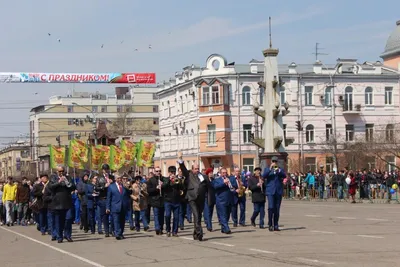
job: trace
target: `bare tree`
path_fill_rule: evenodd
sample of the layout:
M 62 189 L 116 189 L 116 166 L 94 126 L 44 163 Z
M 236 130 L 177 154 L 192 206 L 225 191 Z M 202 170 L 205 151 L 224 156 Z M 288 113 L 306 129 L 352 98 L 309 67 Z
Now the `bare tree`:
M 112 124 L 109 130 L 114 136 L 120 136 L 141 135 L 153 135 L 153 120 L 148 118 L 134 118 L 134 113 L 127 111 L 118 113 L 117 119 L 112 120 Z

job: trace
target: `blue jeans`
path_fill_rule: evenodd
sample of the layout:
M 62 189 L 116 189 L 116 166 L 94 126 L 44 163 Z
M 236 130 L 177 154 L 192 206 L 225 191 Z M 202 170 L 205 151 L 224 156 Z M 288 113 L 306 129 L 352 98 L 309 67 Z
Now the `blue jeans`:
M 134 213 L 132 209 L 133 208 L 129 208 L 126 213 L 126 217 L 125 220 L 129 222 L 130 229 L 131 228 L 133 228 L 134 227 L 133 214 Z M 135 216 L 135 221 L 136 219 L 136 214 Z
M 253 204 L 254 210 L 252 215 L 251 218 L 251 222 L 254 223 L 258 215 L 260 215 L 259 220 L 259 225 L 260 227 L 264 227 L 265 211 L 265 202 L 256 202 L 254 203 Z
M 139 217 L 143 224 L 143 227 L 147 229 L 149 227 L 148 224 L 149 224 L 148 219 L 146 215 L 147 209 L 143 209 L 145 210 L 141 210 L 140 213 L 140 217 Z
M 158 231 L 163 231 L 164 221 L 164 207 L 162 208 L 157 207 L 153 207 L 154 221 L 155 230 Z
M 337 190 L 338 192 L 338 199 L 343 199 L 344 195 L 343 197 L 344 194 L 343 193 L 343 186 L 338 186 Z
M 95 221 L 96 213 L 95 208 L 91 207 L 92 208 L 87 208 L 87 219 L 91 233 L 94 234 L 95 232 L 96 219 Z
M 55 216 L 55 229 L 56 227 L 57 240 L 62 241 L 64 237 L 64 232 L 65 224 L 66 220 L 67 210 L 54 210 Z
M 166 202 L 164 204 L 165 211 L 165 215 L 166 231 L 170 233 L 171 231 L 171 216 L 173 213 L 173 220 L 172 233 L 175 234 L 178 232 L 179 216 L 179 209 L 180 203 L 176 203 Z
M 48 232 L 52 237 L 52 239 L 56 239 L 57 237 L 57 233 L 55 225 L 55 212 L 51 210 L 48 210 L 47 213 L 47 218 Z
M 142 220 L 143 226 L 144 228 L 148 228 L 147 216 L 146 218 L 145 214 L 146 210 L 141 210 L 143 211 L 134 211 L 135 221 L 135 228 L 136 230 L 140 230 L 140 220 Z
M 43 234 L 47 232 L 48 228 L 48 221 L 47 212 L 48 210 L 44 208 L 39 210 L 39 228 L 41 233 Z

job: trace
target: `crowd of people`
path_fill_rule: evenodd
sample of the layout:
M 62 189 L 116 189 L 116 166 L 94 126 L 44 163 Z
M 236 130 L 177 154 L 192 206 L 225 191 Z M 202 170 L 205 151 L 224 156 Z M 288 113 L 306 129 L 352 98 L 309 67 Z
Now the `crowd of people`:
M 194 224 L 193 239 L 203 241 L 202 218 L 208 231 L 213 231 L 213 214 L 216 209 L 218 221 L 221 227 L 221 233 L 232 234 L 229 224 L 230 218 L 233 222 L 233 227 L 246 226 L 246 195 L 250 191 L 254 210 L 249 222 L 256 228 L 256 219 L 259 219 L 258 227 L 264 230 L 265 207 L 268 199 L 268 231 L 279 231 L 279 215 L 283 192 L 283 181 L 286 176 L 285 171 L 278 167 L 276 156 L 272 158 L 270 166 L 262 170 L 256 167 L 253 174 L 244 174 L 236 167 L 231 176 L 225 167 L 219 168 L 217 173 L 211 168 L 200 170 L 199 165 L 194 164 L 189 171 L 182 160 L 182 154 L 178 153 L 179 168 L 170 165 L 167 174 L 162 175 L 160 166 L 150 170 L 147 176 L 131 172 L 125 173 L 111 172 L 107 164 L 102 165 L 102 174 L 85 173 L 81 179 L 70 179 L 63 167 L 59 167 L 56 174 L 49 176 L 43 173 L 33 185 L 26 178 L 19 183 L 13 181 L 12 177 L 8 177 L 8 183 L 1 189 L 0 220 L 6 226 L 35 224 L 42 235 L 50 235 L 52 240 L 61 243 L 65 240 L 72 242 L 72 223 L 79 224 L 81 230 L 87 233 L 104 235 L 108 237 L 113 236 L 118 240 L 124 239 L 124 228 L 127 221 L 131 230 L 149 230 L 150 214 L 153 210 L 154 223 L 153 225 L 156 235 L 163 235 L 178 236 L 178 230 L 184 230 L 185 219 Z

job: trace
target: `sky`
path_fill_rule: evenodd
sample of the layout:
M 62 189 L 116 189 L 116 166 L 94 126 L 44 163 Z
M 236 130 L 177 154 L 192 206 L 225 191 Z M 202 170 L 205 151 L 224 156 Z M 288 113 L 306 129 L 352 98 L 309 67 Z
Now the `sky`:
M 323 49 L 320 58 L 325 64 L 335 63 L 337 58 L 357 58 L 359 62 L 380 60 L 379 55 L 383 52 L 387 38 L 395 27 L 395 22 L 399 20 L 400 0 L 387 0 L 383 3 L 370 0 L 294 1 L 250 0 L 246 1 L 230 0 L 206 0 L 198 1 L 164 0 L 141 1 L 133 0 L 71 0 L 65 1 L 43 0 L 0 1 L 1 10 L 0 23 L 4 32 L 0 37 L 0 72 L 156 72 L 158 83 L 167 80 L 184 67 L 192 64 L 204 66 L 208 55 L 215 53 L 223 55 L 230 62 L 247 63 L 252 59 L 263 59 L 262 50 L 268 47 L 268 17 L 272 16 L 272 45 L 280 50 L 278 64 L 312 64 L 315 60 L 314 49 L 317 41 Z M 55 95 L 66 95 L 73 87 L 77 91 L 98 91 L 112 94 L 114 85 L 28 84 L 16 84 L 2 83 L 0 89 L 0 147 L 15 140 L 21 135 L 29 133 L 29 112 L 32 107 L 48 103 L 48 97 Z

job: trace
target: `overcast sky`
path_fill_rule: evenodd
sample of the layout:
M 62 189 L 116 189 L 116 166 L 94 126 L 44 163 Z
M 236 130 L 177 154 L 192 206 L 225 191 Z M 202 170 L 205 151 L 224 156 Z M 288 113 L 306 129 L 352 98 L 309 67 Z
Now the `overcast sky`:
M 327 55 L 320 58 L 325 63 L 334 63 L 337 58 L 357 58 L 360 62 L 378 60 L 388 37 L 395 27 L 395 21 L 399 20 L 400 0 L 373 1 L 369 0 L 337 1 L 314 1 L 222 0 L 183 1 L 169 0 L 138 1 L 134 0 L 71 0 L 65 1 L 43 0 L 30 0 L 8 1 L 2 0 L 0 4 L 0 21 L 3 33 L 0 37 L 0 71 L 31 72 L 156 72 L 159 83 L 184 67 L 193 64 L 204 66 L 206 58 L 213 53 L 218 53 L 237 63 L 247 63 L 253 58 L 262 60 L 262 50 L 268 46 L 268 15 L 273 17 L 273 45 L 280 49 L 279 63 L 314 63 L 314 43 L 319 42 Z M 8 143 L 14 137 L 29 131 L 29 108 L 46 103 L 51 95 L 65 95 L 73 86 L 65 84 L 1 84 L 0 97 L 0 144 Z M 74 90 L 112 92 L 113 85 L 79 85 Z

